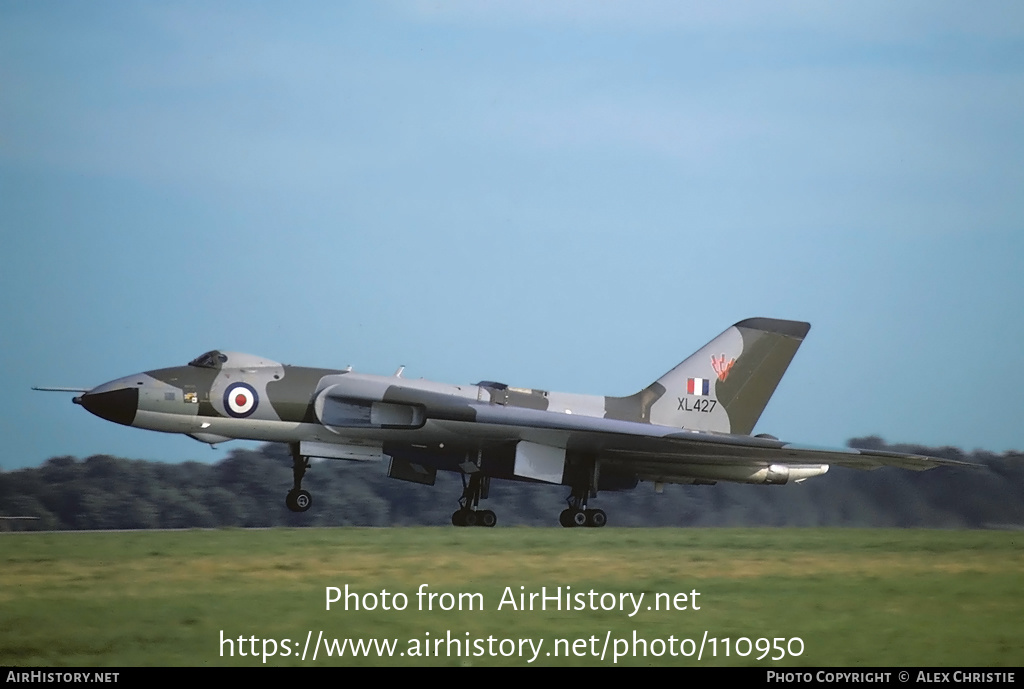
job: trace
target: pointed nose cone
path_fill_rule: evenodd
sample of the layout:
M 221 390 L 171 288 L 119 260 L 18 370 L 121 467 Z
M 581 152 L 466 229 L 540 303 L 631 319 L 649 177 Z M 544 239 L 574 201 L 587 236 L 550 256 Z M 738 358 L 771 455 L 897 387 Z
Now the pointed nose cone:
M 76 397 L 74 401 L 95 415 L 107 420 L 128 426 L 132 425 L 138 408 L 139 392 L 137 386 L 109 391 L 84 393 L 81 397 Z

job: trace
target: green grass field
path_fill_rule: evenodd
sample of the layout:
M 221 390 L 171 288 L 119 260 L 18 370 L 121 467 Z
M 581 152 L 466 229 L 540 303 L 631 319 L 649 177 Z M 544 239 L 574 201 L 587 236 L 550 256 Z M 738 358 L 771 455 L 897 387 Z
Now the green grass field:
M 336 528 L 106 533 L 0 533 L 0 665 L 263 665 L 264 639 L 272 639 L 277 651 L 265 664 L 291 666 L 330 664 L 577 665 L 933 666 L 1024 666 L 1024 533 L 984 531 L 765 529 L 572 529 Z M 499 604 L 507 586 L 518 596 L 523 586 L 527 593 L 569 587 L 589 607 L 591 589 L 598 607 L 621 594 L 645 595 L 638 613 L 628 601 L 626 610 L 515 610 Z M 321 631 L 325 639 L 396 639 L 395 657 L 329 657 L 321 644 L 314 662 L 312 649 Z M 340 602 L 325 610 L 327 586 L 361 593 L 406 594 L 406 610 L 346 611 Z M 425 583 L 427 593 L 478 593 L 476 610 L 437 610 L 455 597 L 434 597 L 434 611 L 418 609 L 417 590 Z M 801 639 L 803 654 L 773 662 L 756 648 L 760 638 Z M 695 589 L 700 609 L 672 610 L 648 610 L 658 593 L 690 593 Z M 447 634 L 463 643 L 458 658 L 446 655 Z M 521 637 L 540 645 L 536 657 L 528 644 L 504 656 Z M 432 643 L 445 638 L 438 657 Z

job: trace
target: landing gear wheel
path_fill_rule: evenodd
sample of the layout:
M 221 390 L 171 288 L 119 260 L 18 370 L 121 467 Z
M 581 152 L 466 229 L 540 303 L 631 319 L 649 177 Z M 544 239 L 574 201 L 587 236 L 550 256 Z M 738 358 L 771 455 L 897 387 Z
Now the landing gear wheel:
M 605 512 L 599 509 L 588 509 L 588 500 L 597 496 L 598 488 L 599 460 L 593 456 L 584 456 L 577 456 L 574 463 L 567 462 L 563 477 L 570 487 L 570 492 L 566 499 L 567 508 L 559 514 L 559 523 L 564 527 L 585 527 L 599 528 L 606 525 L 607 519 Z
M 462 475 L 463 493 L 459 500 L 459 508 L 452 516 L 452 524 L 461 527 L 472 527 L 476 526 L 493 527 L 497 521 L 497 516 L 493 511 L 479 509 L 480 500 L 487 498 L 489 487 L 490 478 L 477 471 L 475 473 Z
M 310 493 L 305 490 L 293 490 L 288 492 L 286 499 L 286 505 L 288 509 L 294 512 L 304 512 L 309 510 L 312 505 L 312 498 Z

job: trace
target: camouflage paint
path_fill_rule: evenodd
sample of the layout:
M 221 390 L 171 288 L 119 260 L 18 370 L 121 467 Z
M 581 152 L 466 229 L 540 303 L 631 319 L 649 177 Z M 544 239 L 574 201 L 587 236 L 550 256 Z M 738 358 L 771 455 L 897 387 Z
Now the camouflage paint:
M 346 449 L 371 448 L 409 465 L 392 472 L 396 476 L 425 467 L 525 481 L 515 473 L 518 445 L 564 449 L 566 483 L 596 482 L 598 487 L 632 487 L 638 479 L 687 483 L 712 483 L 719 480 L 774 484 L 824 473 L 829 462 L 859 468 L 893 465 L 920 470 L 950 462 L 892 453 L 804 448 L 771 438 L 748 436 L 810 328 L 808 323 L 758 318 L 738 322 L 653 383 L 629 397 L 602 397 L 517 388 L 487 381 L 476 385 L 456 385 L 327 369 L 286 366 L 272 360 L 236 352 L 210 351 L 186 366 L 156 370 L 111 381 L 75 398 L 92 413 L 122 424 L 166 432 L 186 433 L 207 443 L 234 438 L 284 442 L 309 448 L 339 446 L 337 456 L 345 456 Z

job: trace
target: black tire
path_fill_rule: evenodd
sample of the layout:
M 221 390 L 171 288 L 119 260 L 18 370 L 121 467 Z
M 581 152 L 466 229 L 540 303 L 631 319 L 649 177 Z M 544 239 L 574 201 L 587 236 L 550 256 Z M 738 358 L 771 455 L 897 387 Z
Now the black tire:
M 495 527 L 497 521 L 496 514 L 490 510 L 485 510 L 478 513 L 479 520 L 478 526 L 489 528 Z
M 575 526 L 572 520 L 571 513 L 573 512 L 569 509 L 565 509 L 560 513 L 559 518 L 559 522 L 561 526 L 567 528 L 571 528 Z
M 312 505 L 312 498 L 310 493 L 305 490 L 293 490 L 288 492 L 286 499 L 286 505 L 290 511 L 299 513 L 308 511 Z
M 465 526 L 463 515 L 463 510 L 459 509 L 452 514 L 451 521 L 454 526 L 461 527 Z
M 598 509 L 587 511 L 587 525 L 591 527 L 598 528 L 604 527 L 607 522 L 607 517 L 605 511 Z
M 589 520 L 585 511 L 581 510 L 571 510 L 571 518 L 573 525 L 579 527 L 586 526 Z
M 479 525 L 479 516 L 477 512 L 472 510 L 467 509 L 463 511 L 463 516 L 462 518 L 465 526 L 469 527 L 473 527 Z

